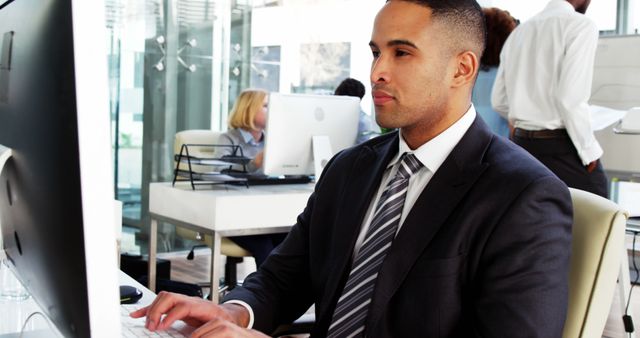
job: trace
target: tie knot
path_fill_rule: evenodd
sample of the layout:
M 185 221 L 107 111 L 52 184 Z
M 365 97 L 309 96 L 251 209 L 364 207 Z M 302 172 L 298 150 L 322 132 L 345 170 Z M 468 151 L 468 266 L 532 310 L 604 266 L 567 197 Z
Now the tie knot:
M 396 175 L 406 179 L 410 178 L 411 175 L 416 173 L 422 166 L 421 162 L 417 159 L 415 155 L 411 153 L 404 153 L 401 158 L 400 167 L 399 167 Z

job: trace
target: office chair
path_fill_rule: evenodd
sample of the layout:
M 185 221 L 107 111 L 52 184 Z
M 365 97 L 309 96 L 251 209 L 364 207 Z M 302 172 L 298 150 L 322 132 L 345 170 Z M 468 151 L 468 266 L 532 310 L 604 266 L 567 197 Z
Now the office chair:
M 221 243 L 221 253 L 227 257 L 225 265 L 225 271 L 224 278 L 225 284 L 222 291 L 231 290 L 237 285 L 237 264 L 242 262 L 244 257 L 252 257 L 251 253 L 227 238 L 222 236 Z M 183 144 L 216 144 L 221 133 L 209 130 L 186 130 L 176 133 L 174 143 L 174 154 L 179 154 L 181 148 Z M 204 236 L 194 231 L 184 228 L 176 227 L 176 234 L 182 238 L 193 239 L 198 241 L 211 248 L 212 240 L 211 236 Z M 191 156 L 206 158 L 213 157 L 213 148 L 204 148 L 194 147 L 188 150 Z M 211 166 L 204 166 L 192 165 L 192 170 L 206 172 L 211 171 Z M 185 164 L 181 163 L 181 169 L 188 170 Z M 189 257 L 193 258 L 193 254 L 190 251 Z M 214 286 L 211 285 L 212 291 Z
M 569 286 L 569 305 L 563 333 L 563 338 L 576 338 L 601 337 L 609 314 L 622 259 L 628 259 L 621 254 L 625 252 L 624 248 L 625 242 L 625 225 L 628 214 L 616 204 L 609 200 L 591 193 L 576 189 L 570 188 L 574 212 L 574 221 L 572 231 L 572 249 L 570 265 Z M 624 283 L 622 278 L 619 283 Z

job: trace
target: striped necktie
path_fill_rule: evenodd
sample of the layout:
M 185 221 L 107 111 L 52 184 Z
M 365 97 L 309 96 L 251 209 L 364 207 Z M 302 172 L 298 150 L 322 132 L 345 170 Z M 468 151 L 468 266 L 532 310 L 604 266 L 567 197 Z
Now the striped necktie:
M 389 182 L 380 199 L 375 210 L 373 218 L 362 245 L 353 262 L 350 274 L 337 304 L 328 333 L 328 337 L 354 337 L 364 335 L 365 321 L 373 292 L 378 272 L 396 234 L 400 220 L 410 177 L 423 166 L 413 154 L 404 153 L 402 157 L 395 177 Z

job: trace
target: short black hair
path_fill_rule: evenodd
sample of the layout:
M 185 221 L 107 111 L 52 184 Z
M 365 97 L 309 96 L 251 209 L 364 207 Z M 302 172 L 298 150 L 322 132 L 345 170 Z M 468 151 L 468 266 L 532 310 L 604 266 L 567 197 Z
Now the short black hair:
M 365 94 L 365 86 L 359 81 L 355 79 L 351 78 L 346 78 L 341 82 L 335 90 L 334 95 L 343 96 L 356 96 L 362 99 Z
M 484 51 L 486 43 L 486 30 L 484 16 L 481 6 L 474 0 L 399 0 L 413 3 L 430 8 L 432 12 L 432 18 L 436 21 L 440 21 L 448 26 L 450 34 L 450 41 L 457 52 L 465 50 L 470 50 L 476 52 L 479 59 Z

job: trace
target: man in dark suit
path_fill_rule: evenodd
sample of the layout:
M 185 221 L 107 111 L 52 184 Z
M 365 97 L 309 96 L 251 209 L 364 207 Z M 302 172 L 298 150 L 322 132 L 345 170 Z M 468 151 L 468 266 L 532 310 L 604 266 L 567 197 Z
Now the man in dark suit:
M 568 189 L 556 176 L 520 148 L 492 134 L 476 113 L 469 100 L 484 45 L 484 23 L 480 8 L 474 0 L 389 0 L 377 15 L 370 44 L 373 56 L 371 79 L 377 121 L 383 127 L 400 129 L 339 153 L 329 162 L 307 205 L 287 237 L 255 274 L 246 279 L 244 285 L 229 294 L 222 305 L 162 292 L 151 306 L 134 314 L 136 318 L 147 314 L 147 328 L 161 330 L 178 318 L 199 326 L 194 337 L 257 336 L 271 332 L 277 325 L 293 321 L 314 303 L 316 315 L 314 336 L 423 337 L 561 337 L 566 312 L 572 211 Z

